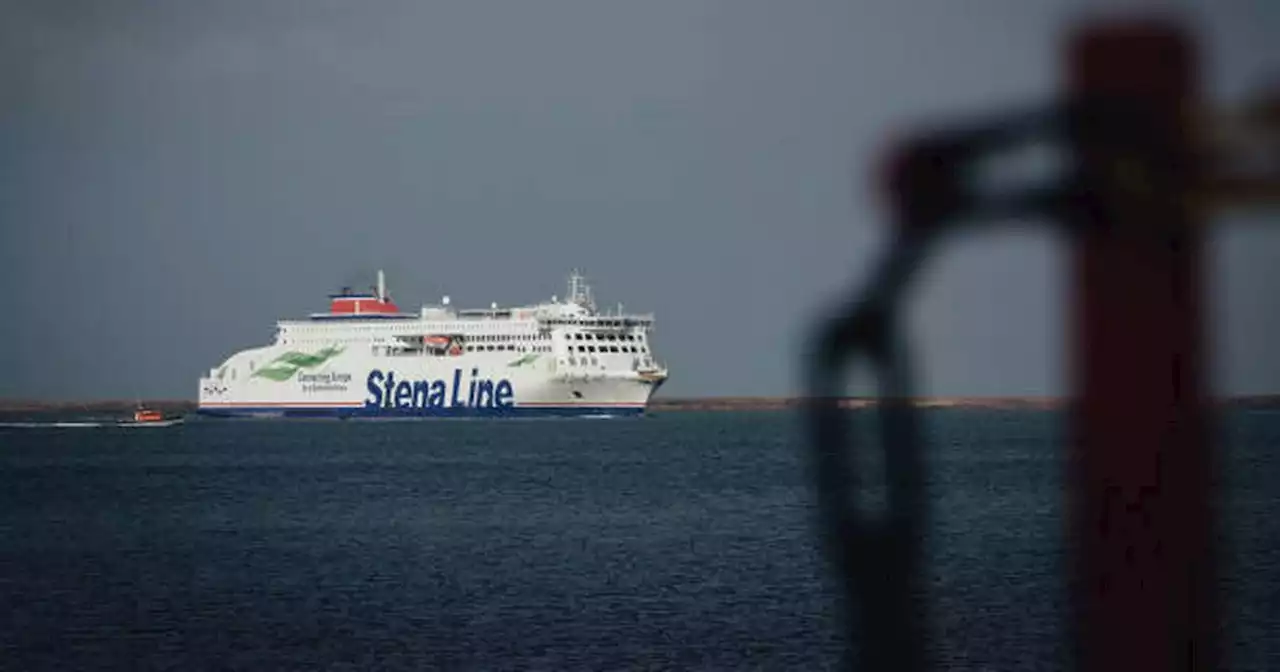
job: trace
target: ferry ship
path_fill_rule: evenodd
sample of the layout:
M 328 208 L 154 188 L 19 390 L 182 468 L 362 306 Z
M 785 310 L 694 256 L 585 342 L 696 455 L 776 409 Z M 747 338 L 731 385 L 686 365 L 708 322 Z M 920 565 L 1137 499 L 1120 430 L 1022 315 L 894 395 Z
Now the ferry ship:
M 457 417 L 616 416 L 643 414 L 652 396 L 667 379 L 667 369 L 655 359 L 651 347 L 654 316 L 597 310 L 589 286 L 576 270 L 569 278 L 567 297 L 519 307 L 454 310 L 447 295 L 436 305 L 424 305 L 419 312 L 402 312 L 388 294 L 384 272 L 378 270 L 376 286 L 363 293 L 346 288 L 330 296 L 329 310 L 303 319 L 279 320 L 272 344 L 236 352 L 199 380 L 198 414 L 227 417 L 430 418 Z

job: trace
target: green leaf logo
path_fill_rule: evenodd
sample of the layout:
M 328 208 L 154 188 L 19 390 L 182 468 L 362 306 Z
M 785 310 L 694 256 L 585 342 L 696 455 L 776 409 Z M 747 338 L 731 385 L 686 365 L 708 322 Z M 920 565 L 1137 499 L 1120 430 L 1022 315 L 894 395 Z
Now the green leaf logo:
M 257 370 L 252 376 L 266 378 L 273 381 L 280 382 L 290 379 L 298 369 L 293 367 L 283 366 L 285 367 L 269 367 Z
M 281 354 L 263 367 L 254 372 L 251 376 L 264 378 L 277 382 L 289 380 L 298 370 L 318 367 L 339 354 L 345 349 L 341 346 L 331 346 L 314 353 L 307 353 L 292 351 Z
M 536 354 L 527 354 L 509 363 L 508 362 L 508 367 L 517 367 L 532 363 L 540 356 Z

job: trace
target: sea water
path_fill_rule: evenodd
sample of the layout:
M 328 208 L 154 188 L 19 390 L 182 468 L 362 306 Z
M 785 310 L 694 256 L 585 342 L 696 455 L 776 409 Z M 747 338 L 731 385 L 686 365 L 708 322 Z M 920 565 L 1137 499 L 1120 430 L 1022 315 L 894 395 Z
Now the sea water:
M 77 428 L 0 430 L 0 669 L 637 669 L 828 669 L 838 664 L 845 645 L 834 581 L 818 549 L 812 487 L 798 415 L 774 413 L 670 413 L 632 420 L 529 420 L 411 423 L 204 421 L 153 431 Z M 1063 577 L 1061 417 L 1053 413 L 941 410 L 924 413 L 930 518 L 922 566 L 932 658 L 946 669 L 1062 669 L 1068 662 L 1063 632 L 1069 605 Z M 1280 669 L 1280 599 L 1280 413 L 1236 412 L 1221 424 L 1224 640 L 1232 669 Z

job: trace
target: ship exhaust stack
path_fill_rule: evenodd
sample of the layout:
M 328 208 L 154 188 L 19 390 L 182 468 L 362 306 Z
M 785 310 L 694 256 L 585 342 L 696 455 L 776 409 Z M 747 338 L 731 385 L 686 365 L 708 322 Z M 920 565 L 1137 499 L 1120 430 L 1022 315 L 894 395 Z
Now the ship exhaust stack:
M 387 297 L 386 290 L 385 275 L 382 269 L 377 272 L 377 288 L 378 300 L 385 302 Z

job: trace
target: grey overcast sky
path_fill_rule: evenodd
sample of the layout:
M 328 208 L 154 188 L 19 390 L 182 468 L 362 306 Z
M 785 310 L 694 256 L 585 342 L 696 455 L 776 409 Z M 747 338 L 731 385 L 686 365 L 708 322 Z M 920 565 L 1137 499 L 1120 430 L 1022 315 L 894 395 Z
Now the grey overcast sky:
M 865 272 L 883 242 L 883 219 L 868 190 L 868 163 L 890 137 L 917 122 L 1043 100 L 1056 88 L 1058 32 L 1088 5 L 1077 2 L 926 2 L 830 0 L 246 1 L 0 3 L 0 280 L 0 398 L 195 397 L 197 376 L 235 350 L 267 342 L 276 319 L 325 308 L 325 293 L 385 268 L 396 300 L 410 308 L 448 293 L 461 304 L 529 302 L 562 293 L 566 272 L 578 265 L 590 276 L 599 299 L 658 314 L 657 351 L 672 369 L 671 396 L 783 394 L 797 391 L 797 360 L 809 321 Z M 931 267 L 911 314 L 927 394 L 1061 393 L 1061 261 L 1049 236 L 1015 233 L 956 243 Z M 1280 217 L 1224 217 L 1212 249 L 1216 387 L 1235 393 L 1280 392 Z M 1280 4 L 1271 0 L 1219 2 L 1182 3 L 1203 29 L 1212 93 L 1231 101 L 1280 72 Z

